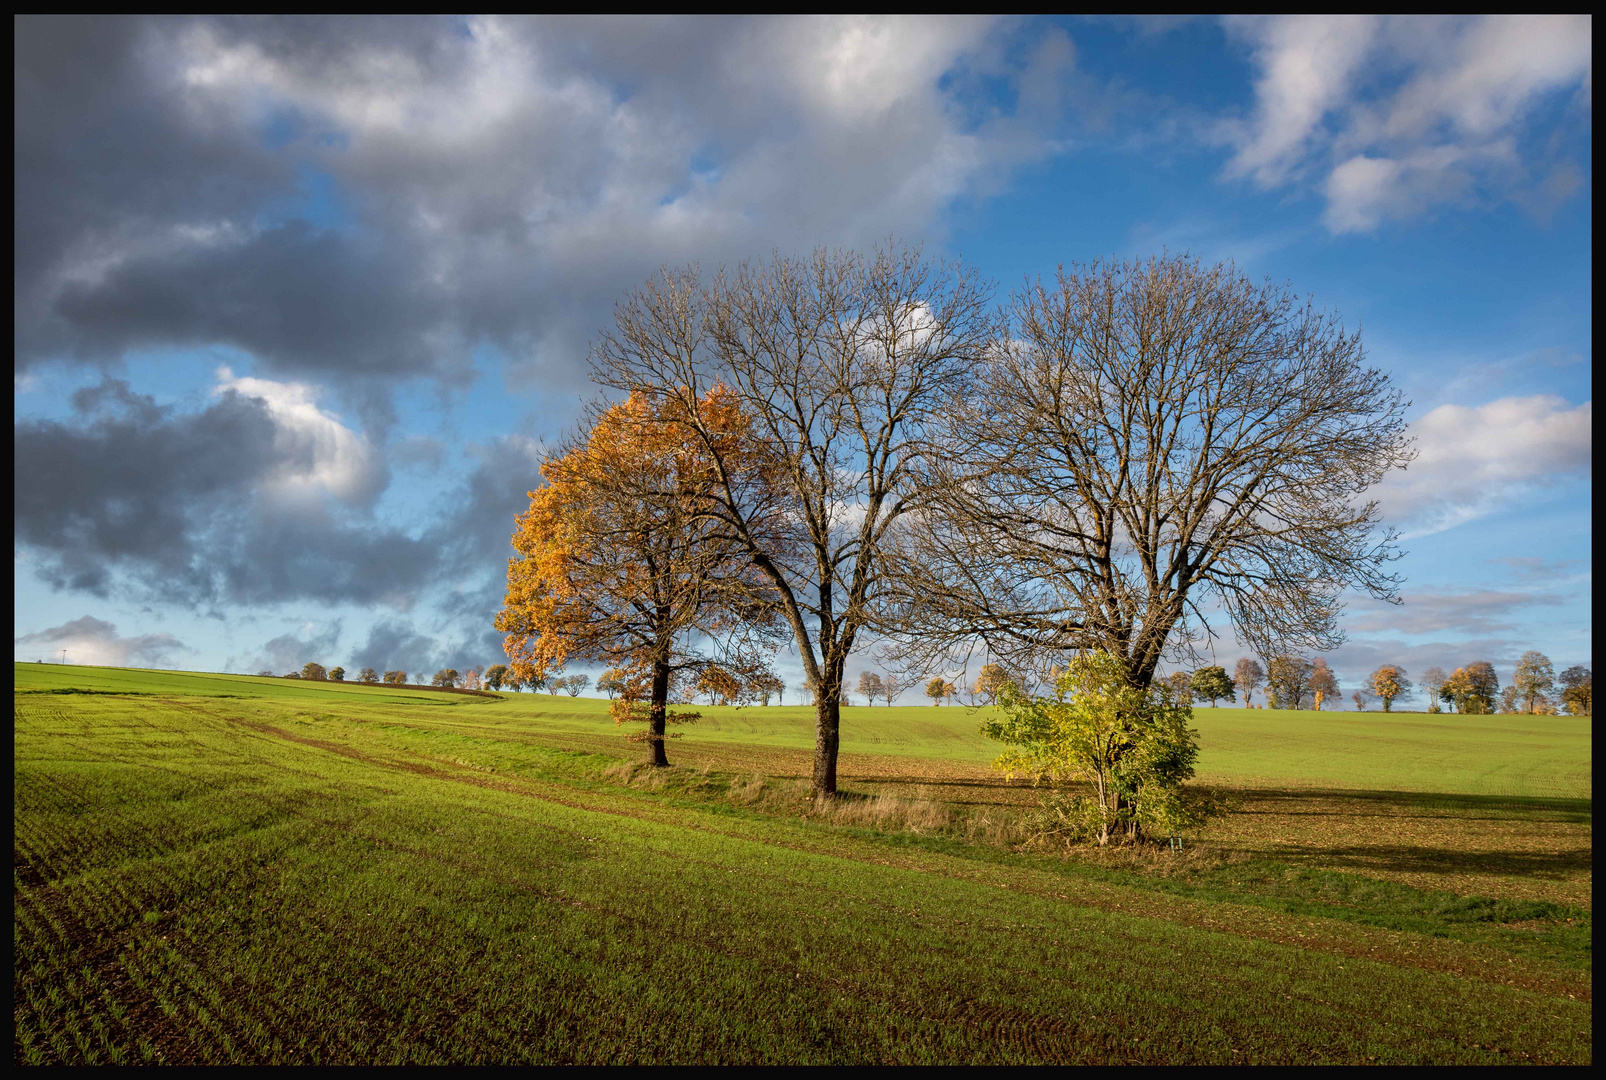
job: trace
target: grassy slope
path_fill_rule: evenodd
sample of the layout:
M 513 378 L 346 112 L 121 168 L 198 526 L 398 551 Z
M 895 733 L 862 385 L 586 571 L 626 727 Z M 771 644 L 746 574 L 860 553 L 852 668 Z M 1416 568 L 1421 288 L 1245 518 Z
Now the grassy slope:
M 1201 776 L 1227 782 L 1262 781 L 1360 789 L 1570 798 L 1592 798 L 1592 742 L 1590 718 L 1313 712 L 1200 708 L 1193 715 L 1202 743 Z M 185 693 L 242 694 L 300 701 L 344 701 L 439 708 L 456 702 L 450 695 L 281 679 L 16 664 L 19 688 L 76 687 L 123 692 L 167 693 L 182 685 Z M 858 707 L 844 709 L 843 751 L 987 764 L 998 748 L 977 733 L 979 711 L 960 707 Z M 812 710 L 806 707 L 720 708 L 697 706 L 704 718 L 683 731 L 690 742 L 807 749 L 813 746 Z M 615 734 L 605 700 L 522 694 L 508 695 L 490 716 L 536 721 L 560 732 Z
M 1590 1053 L 1588 978 L 1573 968 L 1486 946 L 1333 921 L 1291 905 L 1247 905 L 1224 896 L 1174 897 L 1072 874 L 1045 863 L 917 844 L 629 791 L 597 780 L 608 758 L 556 751 L 524 736 L 533 724 L 591 729 L 604 722 L 595 703 L 546 698 L 486 699 L 229 677 L 19 667 L 15 733 L 15 1017 L 18 1060 L 168 1060 L 1407 1061 L 1588 1060 Z M 699 738 L 736 738 L 758 709 L 696 729 Z M 956 708 L 948 732 L 905 740 L 929 747 L 975 721 Z M 895 710 L 862 711 L 894 746 Z M 62 687 L 60 680 L 120 696 L 28 692 Z

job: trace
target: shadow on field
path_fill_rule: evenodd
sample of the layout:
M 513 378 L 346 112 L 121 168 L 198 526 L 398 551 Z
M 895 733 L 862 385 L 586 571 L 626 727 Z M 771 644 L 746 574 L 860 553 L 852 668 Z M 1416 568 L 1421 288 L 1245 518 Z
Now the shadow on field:
M 1533 819 L 1588 824 L 1592 823 L 1592 801 L 1587 799 L 1498 795 L 1457 794 L 1333 789 L 1273 789 L 1252 788 L 1242 793 L 1252 801 L 1267 808 L 1264 812 L 1299 815 L 1318 815 L 1336 812 L 1352 815 L 1359 806 L 1370 806 L 1380 815 L 1402 814 L 1418 818 L 1434 816 L 1434 811 L 1442 812 L 1441 816 L 1465 820 L 1482 819 L 1486 820 Z
M 1564 881 L 1592 867 L 1591 848 L 1578 848 L 1556 852 L 1526 852 L 1459 850 L 1378 844 L 1328 848 L 1323 852 L 1323 864 L 1334 869 L 1350 869 L 1374 872 L 1500 875 Z M 1270 854 L 1293 855 L 1304 851 L 1290 845 L 1287 849 L 1268 848 Z
M 1237 810 L 1207 828 L 1202 839 L 1217 850 L 1396 880 L 1413 886 L 1520 899 L 1540 899 L 1589 907 L 1592 876 L 1592 808 L 1590 800 L 1500 795 L 1456 795 L 1406 792 L 1212 787 L 1212 792 L 1237 799 Z

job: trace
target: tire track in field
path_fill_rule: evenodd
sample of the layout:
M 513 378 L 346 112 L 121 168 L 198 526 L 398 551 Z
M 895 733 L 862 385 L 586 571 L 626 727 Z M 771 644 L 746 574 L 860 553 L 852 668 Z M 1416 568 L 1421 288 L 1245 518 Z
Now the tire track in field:
M 1237 906 L 1224 910 L 1222 905 L 1081 881 L 1048 888 L 1021 880 L 1023 871 L 960 869 L 939 864 L 940 856 L 889 855 L 851 850 L 852 841 L 838 837 L 839 846 L 790 842 L 687 821 L 668 812 L 601 804 L 531 788 L 538 781 L 511 782 L 376 756 L 342 744 L 295 734 L 265 722 L 225 716 L 189 705 L 190 711 L 250 728 L 258 733 L 375 766 L 540 800 L 576 810 L 688 829 L 802 853 L 925 873 L 1128 916 L 1157 919 L 1191 927 L 1317 952 L 1452 975 L 1592 1003 L 1592 977 L 1463 943 L 1448 943 L 1429 938 L 1342 922 L 1343 933 L 1336 933 L 1330 920 Z

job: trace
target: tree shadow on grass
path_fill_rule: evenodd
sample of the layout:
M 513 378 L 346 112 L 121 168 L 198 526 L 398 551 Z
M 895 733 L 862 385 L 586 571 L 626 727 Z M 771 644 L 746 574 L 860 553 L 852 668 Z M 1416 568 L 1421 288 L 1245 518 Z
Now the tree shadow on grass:
M 1551 852 L 1528 851 L 1451 850 L 1408 845 L 1375 844 L 1338 846 L 1321 849 L 1322 865 L 1332 869 L 1344 869 L 1365 872 L 1460 874 L 1519 877 L 1563 881 L 1592 869 L 1592 849 L 1584 847 Z M 1270 845 L 1259 850 L 1267 857 L 1301 860 L 1310 856 L 1310 849 L 1289 845 Z
M 1592 799 L 1527 796 L 1434 793 L 1366 790 L 1280 788 L 1237 789 L 1236 793 L 1255 806 L 1245 812 L 1283 814 L 1293 816 L 1354 815 L 1359 807 L 1374 809 L 1380 816 L 1441 817 L 1496 820 L 1526 819 L 1587 824 L 1592 823 Z M 1210 785 L 1224 794 L 1236 790 L 1224 785 Z

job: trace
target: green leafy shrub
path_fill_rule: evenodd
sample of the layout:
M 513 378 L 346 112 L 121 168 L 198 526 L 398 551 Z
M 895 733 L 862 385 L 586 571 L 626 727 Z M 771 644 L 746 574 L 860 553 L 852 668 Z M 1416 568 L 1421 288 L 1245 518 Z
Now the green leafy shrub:
M 1121 834 L 1133 841 L 1174 833 L 1197 825 L 1215 809 L 1183 788 L 1193 774 L 1198 755 L 1197 733 L 1188 726 L 1192 707 L 1163 684 L 1145 688 L 1133 686 L 1120 659 L 1100 651 L 1075 658 L 1055 681 L 1053 697 L 1030 697 L 1011 685 L 999 694 L 1000 713 L 983 723 L 981 733 L 1007 745 L 994 766 L 1008 775 L 1029 775 L 1035 784 L 1056 787 L 1043 803 L 1036 822 L 1040 834 L 1107 844 Z M 1093 789 L 1087 794 L 1074 794 L 1063 789 L 1072 783 Z

